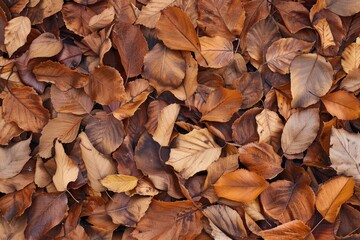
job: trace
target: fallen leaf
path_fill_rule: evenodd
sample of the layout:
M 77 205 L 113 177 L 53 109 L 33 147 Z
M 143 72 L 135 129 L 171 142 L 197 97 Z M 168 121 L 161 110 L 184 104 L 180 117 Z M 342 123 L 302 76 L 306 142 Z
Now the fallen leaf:
M 17 218 L 13 221 L 9 222 L 6 220 L 1 216 L 0 217 L 0 232 L 2 233 L 2 237 L 5 239 L 14 240 L 24 240 L 26 239 L 24 233 L 25 229 L 27 226 L 27 218 L 24 214 L 22 217 Z
M 189 133 L 185 135 L 181 134 L 175 139 L 170 151 L 170 155 L 169 159 L 166 163 L 167 165 L 171 165 L 183 178 L 187 179 L 192 176 L 198 172 L 205 170 L 210 166 L 210 164 L 218 159 L 221 153 L 221 147 L 214 142 L 214 138 L 211 134 L 207 129 L 203 129 L 199 130 L 194 129 Z
M 135 188 L 138 182 L 138 178 L 132 176 L 117 174 L 112 174 L 114 175 L 109 175 L 104 178 L 100 181 L 102 185 L 111 191 L 119 193 L 129 191 Z
M 17 123 L 11 122 L 8 123 L 4 120 L 2 108 L 0 108 L 0 145 L 8 145 L 9 142 L 12 138 L 17 136 L 21 134 L 22 132 L 22 130 L 15 124 Z
M 339 212 L 342 204 L 344 203 L 353 195 L 355 183 L 354 179 L 352 177 L 338 176 L 331 179 L 320 185 L 316 198 L 316 208 L 323 217 L 323 218 L 329 222 L 334 223 Z
M 102 11 L 100 14 L 95 15 L 91 17 L 88 24 L 89 24 L 89 28 L 93 31 L 95 31 L 104 28 L 109 25 L 111 24 L 114 19 L 115 13 L 114 7 L 110 6 Z
M 24 45 L 31 30 L 31 23 L 28 17 L 20 16 L 19 16 L 10 20 L 5 27 L 4 36 L 4 43 L 9 56 L 12 56 L 14 52 Z
M 310 235 L 311 235 L 311 228 L 301 221 L 299 220 L 294 220 L 286 223 L 271 229 L 265 230 L 258 233 L 260 236 L 266 240 L 279 240 L 277 239 L 286 240 L 303 240 Z
M 240 117 L 236 119 L 232 125 L 232 139 L 238 144 L 242 145 L 256 141 L 259 141 L 259 137 L 257 131 L 257 129 L 256 116 L 261 113 L 262 109 L 254 107 L 254 108 L 250 109 L 243 113 Z
M 360 101 L 353 95 L 345 91 L 340 90 L 326 95 L 321 98 L 321 100 L 324 104 L 328 112 L 333 115 L 342 120 L 354 120 L 360 118 Z
M 360 66 L 360 43 L 352 43 L 347 46 L 342 53 L 341 66 L 342 64 L 343 70 L 347 73 L 349 73 L 354 70 L 359 68 Z
M 52 57 L 58 54 L 63 48 L 63 44 L 61 40 L 57 39 L 55 35 L 51 33 L 47 32 L 46 32 L 44 33 L 43 33 L 31 42 L 29 49 L 28 59 L 30 60 L 30 59 L 42 57 Z
M 217 196 L 223 198 L 239 202 L 248 202 L 253 200 L 257 198 L 260 194 L 262 192 L 267 188 L 269 184 L 264 178 L 257 174 L 244 169 L 239 169 L 233 172 L 225 174 L 214 184 L 214 186 Z
M 331 64 L 326 61 L 324 57 L 316 54 L 311 53 L 309 54 L 303 54 L 295 58 L 292 62 L 290 67 L 291 87 L 291 92 L 293 99 L 291 103 L 293 108 L 300 107 L 307 107 L 314 103 L 318 102 L 319 98 L 325 95 L 329 91 L 332 84 L 332 76 L 333 70 Z
M 72 31 L 81 36 L 85 37 L 85 36 L 90 34 L 91 32 L 90 25 L 89 27 L 89 22 L 92 17 L 96 15 L 96 14 L 92 9 L 87 6 L 71 2 L 66 2 L 68 3 L 64 4 L 62 10 L 61 10 L 64 21 L 67 28 Z
M 136 24 L 140 24 L 146 27 L 151 28 L 155 28 L 156 24 L 159 20 L 161 15 L 161 11 L 166 8 L 172 5 L 176 1 L 174 0 L 150 0 L 141 10 L 138 17 L 136 21 Z
M 325 7 L 335 13 L 341 16 L 350 16 L 360 12 L 360 6 L 356 2 L 349 0 L 325 0 Z
M 261 100 L 263 96 L 263 82 L 261 76 L 259 72 L 246 72 L 242 74 L 240 78 L 234 80 L 233 84 L 234 88 L 241 92 L 243 98 L 241 106 L 242 109 L 246 109 L 251 107 Z
M 340 89 L 345 90 L 351 92 L 355 92 L 359 90 L 360 88 L 360 68 L 356 69 L 354 69 L 350 71 L 346 77 L 341 81 L 340 85 Z
M 315 28 L 319 35 L 321 40 L 321 45 L 323 49 L 326 49 L 332 46 L 335 46 L 336 44 L 329 24 L 326 19 L 327 18 L 321 18 L 313 23 L 314 28 Z

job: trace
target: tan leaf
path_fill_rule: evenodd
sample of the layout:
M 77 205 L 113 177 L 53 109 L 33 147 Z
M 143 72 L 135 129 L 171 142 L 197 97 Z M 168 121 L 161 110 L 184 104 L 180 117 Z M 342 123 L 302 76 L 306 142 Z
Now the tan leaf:
M 144 68 L 143 77 L 149 80 L 151 85 L 156 89 L 159 94 L 167 90 L 175 89 L 180 86 L 185 76 L 185 61 L 179 51 L 174 51 L 170 49 L 159 43 L 160 44 L 155 45 L 153 49 L 146 54 L 144 58 Z
M 240 92 L 236 90 L 232 90 L 224 88 L 219 88 L 210 93 L 210 94 L 206 101 L 201 110 L 202 116 L 201 121 L 206 121 L 225 122 L 229 121 L 233 114 L 239 110 L 241 106 L 242 100 L 242 96 Z
M 348 132 L 343 129 L 337 129 L 333 127 L 331 131 L 330 143 L 330 147 L 329 154 L 331 162 L 331 167 L 335 169 L 338 173 L 342 175 L 353 176 L 356 182 L 360 184 L 360 135 L 358 134 Z
M 360 43 L 351 43 L 346 47 L 342 53 L 341 65 L 346 73 L 349 73 L 354 70 L 359 68 L 360 66 Z
M 10 20 L 5 27 L 4 36 L 4 43 L 9 56 L 12 56 L 15 51 L 24 45 L 27 41 L 27 37 L 29 34 L 31 30 L 31 23 L 28 17 L 20 16 L 19 16 Z
M 299 183 L 294 183 L 287 180 L 278 180 L 278 181 L 271 183 L 269 187 L 260 195 L 261 202 L 264 209 L 265 213 L 282 223 L 285 223 L 294 220 L 300 220 L 306 222 L 311 218 L 314 213 L 315 207 L 315 195 L 312 189 L 308 185 Z
M 73 88 L 81 88 L 88 84 L 89 79 L 87 75 L 83 74 L 71 69 L 60 63 L 49 61 L 39 63 L 33 70 L 33 74 L 34 73 L 38 81 L 46 82 L 55 84 L 58 89 L 62 91 L 67 91 Z
M 266 240 L 280 240 L 278 239 L 285 240 L 304 240 L 310 234 L 311 228 L 299 220 L 294 220 L 286 223 L 271 229 L 265 230 L 258 233 L 258 235 L 265 239 Z
M 267 188 L 269 184 L 264 178 L 253 172 L 243 169 L 239 169 L 235 171 L 224 175 L 214 184 L 214 186 L 217 196 L 223 198 L 239 202 L 248 202 L 253 200 L 257 198 L 260 194 L 262 192 Z
M 237 143 L 241 145 L 242 145 L 256 141 L 259 141 L 259 137 L 257 131 L 257 129 L 256 116 L 261 113 L 262 109 L 260 108 L 255 107 L 250 109 L 245 112 L 237 119 L 236 119 L 232 125 L 232 139 Z
M 168 7 L 167 9 L 163 10 L 160 18 L 156 25 L 156 29 L 157 37 L 164 42 L 165 45 L 171 49 L 176 50 L 183 50 L 188 51 L 199 52 L 201 49 L 200 43 L 195 30 L 189 18 L 183 11 L 178 8 L 174 7 Z
M 95 31 L 104 28 L 109 25 L 111 24 L 114 19 L 115 14 L 114 7 L 111 6 L 105 9 L 99 14 L 92 16 L 89 21 L 89 28 L 93 31 Z
M 132 176 L 117 174 L 112 174 L 114 175 L 109 175 L 104 178 L 105 179 L 100 180 L 101 184 L 109 190 L 117 193 L 129 191 L 133 189 L 137 186 L 138 180 L 138 178 Z
M 145 216 L 140 220 L 132 234 L 132 236 L 139 240 L 144 239 L 193 239 L 200 234 L 202 227 L 201 218 L 202 216 L 201 212 L 196 209 L 191 201 L 164 202 L 153 200 Z M 155 229 L 154 226 L 158 226 Z
M 27 218 L 25 214 L 24 215 L 20 217 L 13 220 L 14 221 L 9 222 L 2 217 L 4 216 L 0 216 L 0 232 L 2 233 L 2 237 L 5 239 L 12 240 L 24 240 L 26 239 L 24 233 L 25 229 L 27 225 Z
M 125 99 L 125 89 L 123 84 L 123 80 L 119 72 L 115 68 L 108 66 L 102 65 L 102 66 L 95 68 L 93 72 L 91 72 L 90 77 L 89 84 L 85 86 L 84 90 L 93 100 L 101 104 L 107 105 L 115 101 L 121 101 Z
M 109 175 L 115 173 L 116 169 L 112 160 L 99 152 L 94 148 L 86 134 L 83 132 L 79 134 L 81 154 L 83 160 L 87 171 L 89 181 L 89 185 L 96 191 L 101 192 L 107 189 L 101 185 L 100 180 Z
M 325 0 L 325 7 L 335 13 L 341 16 L 350 16 L 360 12 L 360 6 L 357 1 L 347 0 Z
M 87 6 L 71 2 L 67 2 L 63 7 L 61 11 L 62 13 L 65 24 L 68 29 L 83 37 L 90 34 L 91 32 L 89 25 L 89 22 L 92 17 L 96 15 L 96 14 L 92 9 Z
M 328 22 L 327 22 L 326 18 L 321 18 L 313 23 L 314 28 L 315 28 L 318 33 L 320 37 L 321 43 L 322 48 L 325 49 L 329 48 L 331 46 L 335 46 L 336 44 L 334 40 L 334 38 Z
M 356 92 L 360 90 L 360 68 L 358 68 L 350 71 L 346 77 L 341 81 L 340 85 L 340 89 L 342 89 L 351 92 Z
M 354 179 L 352 177 L 338 176 L 331 179 L 320 185 L 316 198 L 316 207 L 325 220 L 329 222 L 334 223 L 339 212 L 342 204 L 344 203 L 353 195 L 355 183 Z
M 94 104 L 93 102 L 87 94 L 81 89 L 71 89 L 65 92 L 60 91 L 55 85 L 52 85 L 51 88 L 50 94 L 54 109 L 58 112 L 65 113 L 69 113 L 77 115 L 81 115 L 83 114 L 90 113 L 92 109 Z
M 321 98 L 321 100 L 324 104 L 328 112 L 333 115 L 342 120 L 355 120 L 359 118 L 360 118 L 360 101 L 353 95 L 345 91 L 340 90 L 326 95 Z
M 168 146 L 174 126 L 175 122 L 180 111 L 180 105 L 178 104 L 170 104 L 162 110 L 158 116 L 158 122 L 157 127 L 153 135 L 153 139 L 158 142 L 161 146 Z
M 0 148 L 0 178 L 6 179 L 7 178 L 11 178 L 19 174 L 26 163 L 30 158 L 30 153 L 31 151 L 30 146 L 31 138 L 30 137 L 29 139 L 19 142 L 10 147 L 4 148 Z
M 2 108 L 0 108 L 0 145 L 8 145 L 9 142 L 12 138 L 17 136 L 21 134 L 22 132 L 22 130 L 13 122 L 9 122 L 8 124 L 5 120 L 4 121 Z
M 53 176 L 53 182 L 55 186 L 58 191 L 66 191 L 67 189 L 67 185 L 71 182 L 75 181 L 77 179 L 79 171 L 78 165 L 71 159 L 67 156 L 62 145 L 59 141 L 55 141 L 55 152 L 56 170 L 55 174 Z
M 263 82 L 261 76 L 259 72 L 245 72 L 239 78 L 234 81 L 232 85 L 234 86 L 234 88 L 241 92 L 243 98 L 241 106 L 242 109 L 246 109 L 251 107 L 257 103 L 259 101 L 260 101 L 263 96 Z
M 300 107 L 307 107 L 317 102 L 318 102 L 319 98 L 325 95 L 329 90 L 332 84 L 332 79 L 333 71 L 332 67 L 330 63 L 326 62 L 325 58 L 319 55 L 315 54 L 302 54 L 294 59 L 291 64 L 290 68 L 291 86 L 291 91 L 293 99 L 291 103 L 293 108 Z
M 259 135 L 259 142 L 262 143 L 262 142 L 270 144 L 274 149 L 277 152 L 280 147 L 281 140 L 281 136 L 284 126 L 284 125 L 277 113 L 267 109 L 264 109 L 261 113 L 256 116 L 257 130 L 257 131 Z
M 301 153 L 309 147 L 316 137 L 320 126 L 320 122 L 319 113 L 318 109 L 312 108 L 313 109 L 308 109 L 292 114 L 286 123 L 284 127 L 283 132 L 281 138 L 281 145 L 284 153 L 289 154 L 294 154 Z
M 290 65 L 293 59 L 297 56 L 303 53 L 307 53 L 312 49 L 313 43 L 308 42 L 294 38 L 282 38 L 273 42 L 267 50 L 266 55 L 266 61 L 269 67 L 273 72 L 277 72 L 281 74 L 288 74 L 290 71 Z
M 32 41 L 30 45 L 28 58 L 29 60 L 34 58 L 43 57 L 51 57 L 56 55 L 63 49 L 63 45 L 62 41 L 57 39 L 54 34 L 48 32 L 44 32 L 46 33 L 43 33 L 39 36 L 33 41 Z
M 187 179 L 195 174 L 208 168 L 210 164 L 218 159 L 221 153 L 221 147 L 217 145 L 211 133 L 207 129 L 203 129 L 199 130 L 194 129 L 189 133 L 184 135 L 180 134 L 175 140 L 173 147 L 170 151 L 170 155 L 169 159 L 165 164 L 171 165 L 176 171 L 180 173 L 183 178 Z
M 195 56 L 200 66 L 214 68 L 220 68 L 225 66 L 229 64 L 233 60 L 234 54 L 233 49 L 233 45 L 231 41 L 225 38 L 219 36 L 211 37 L 207 37 L 205 36 L 200 38 L 201 52 L 195 52 Z
M 151 28 L 155 28 L 156 24 L 160 18 L 162 10 L 172 5 L 175 1 L 176 0 L 150 0 L 147 4 L 147 5 L 142 8 L 137 19 L 135 23 L 140 24 L 146 27 Z
M 3 106 L 4 118 L 6 122 L 14 121 L 20 128 L 26 131 L 39 132 L 41 131 L 48 121 L 50 116 L 49 111 L 43 107 L 41 98 L 37 94 L 33 88 L 25 86 L 26 87 L 12 87 L 7 95 L 3 101 Z
M 258 174 L 266 179 L 271 179 L 278 175 L 283 170 L 281 166 L 282 160 L 278 154 L 274 151 L 272 147 L 266 143 L 251 143 L 239 148 L 239 158 L 241 163 L 245 165 L 247 169 Z
M 224 205 L 212 205 L 203 210 L 203 214 L 210 220 L 210 224 L 214 226 L 219 229 L 222 234 L 226 236 L 231 237 L 231 239 L 239 239 L 247 237 L 245 226 L 244 228 L 243 222 L 240 216 L 236 211 L 229 207 Z M 216 239 L 220 239 L 220 234 L 213 230 L 210 234 Z

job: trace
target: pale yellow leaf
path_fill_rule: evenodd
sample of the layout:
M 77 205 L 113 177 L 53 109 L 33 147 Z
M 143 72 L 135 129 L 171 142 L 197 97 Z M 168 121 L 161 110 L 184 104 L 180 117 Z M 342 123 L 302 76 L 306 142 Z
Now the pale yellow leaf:
M 138 178 L 132 176 L 117 174 L 112 174 L 114 175 L 109 175 L 100 181 L 102 185 L 106 187 L 108 190 L 119 193 L 129 191 L 133 189 L 137 186 L 138 180 Z
M 31 30 L 31 23 L 28 17 L 21 16 L 13 18 L 9 21 L 5 27 L 4 38 L 4 43 L 9 56 L 12 56 L 14 52 L 25 44 L 27 40 L 27 36 L 28 36 Z
M 172 104 L 167 106 L 161 111 L 159 116 L 158 117 L 158 122 L 157 127 L 153 135 L 153 139 L 158 142 L 161 146 L 168 146 L 175 122 L 180 111 L 180 105 L 178 104 Z

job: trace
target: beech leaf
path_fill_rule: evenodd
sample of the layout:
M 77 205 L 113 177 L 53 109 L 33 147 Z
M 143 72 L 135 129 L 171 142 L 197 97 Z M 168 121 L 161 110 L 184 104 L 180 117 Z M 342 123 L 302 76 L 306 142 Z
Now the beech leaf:
M 54 34 L 48 32 L 44 32 L 46 33 L 43 33 L 39 36 L 33 41 L 31 43 L 29 50 L 28 58 L 29 60 L 34 58 L 43 57 L 51 57 L 56 55 L 63 49 L 63 45 L 62 41 L 56 38 Z
M 260 236 L 266 240 L 276 240 L 280 239 L 285 240 L 304 240 L 310 234 L 311 228 L 308 226 L 303 222 L 299 220 L 295 220 L 288 222 L 271 229 L 265 230 L 258 233 Z
M 9 56 L 12 56 L 14 52 L 24 45 L 31 30 L 31 23 L 28 17 L 20 16 L 19 16 L 10 20 L 5 27 L 4 36 L 4 43 Z
M 100 181 L 103 186 L 104 186 L 111 191 L 119 193 L 129 191 L 135 188 L 138 182 L 138 178 L 132 176 L 117 174 L 112 174 L 114 175 L 109 175 Z
M 332 93 L 328 94 L 321 98 L 321 100 L 324 104 L 328 112 L 333 115 L 342 120 L 354 120 L 360 118 L 360 100 L 358 99 L 353 95 L 345 91 L 340 90 Z
M 147 4 L 147 5 L 142 8 L 136 21 L 136 24 L 140 24 L 146 27 L 151 28 L 155 28 L 156 24 L 160 18 L 161 14 L 161 10 L 162 10 L 172 5 L 175 1 L 176 0 L 150 0 Z

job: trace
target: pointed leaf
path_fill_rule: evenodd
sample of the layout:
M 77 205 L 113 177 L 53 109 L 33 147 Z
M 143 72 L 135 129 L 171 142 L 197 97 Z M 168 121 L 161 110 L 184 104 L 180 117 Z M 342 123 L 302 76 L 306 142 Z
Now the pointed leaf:
M 293 220 L 295 221 L 288 222 L 286 223 L 271 229 L 265 230 L 258 233 L 260 236 L 266 240 L 279 240 L 277 239 L 286 240 L 304 240 L 310 234 L 311 228 L 299 220 Z
M 9 141 L 14 137 L 20 135 L 23 131 L 15 124 L 17 123 L 11 122 L 8 123 L 4 120 L 2 108 L 0 108 L 0 145 L 8 145 Z
M 48 32 L 44 32 L 46 33 L 43 33 L 39 36 L 33 41 L 32 40 L 29 50 L 28 60 L 35 58 L 44 57 L 52 57 L 56 55 L 62 50 L 63 46 L 63 45 L 62 41 L 57 39 L 54 34 Z
M 339 119 L 344 120 L 354 120 L 360 118 L 360 101 L 353 95 L 345 91 L 340 90 L 326 95 L 323 97 L 321 99 L 329 113 L 335 116 Z
M 262 142 L 270 144 L 274 149 L 276 151 L 280 148 L 281 136 L 284 126 L 284 125 L 281 120 L 277 113 L 267 109 L 264 109 L 261 113 L 256 116 L 257 130 L 257 131 L 259 135 L 259 142 L 262 143 Z
M 100 181 L 103 186 L 104 186 L 111 191 L 119 193 L 129 191 L 135 188 L 138 182 L 138 178 L 132 176 L 117 174 L 112 174 L 114 175 L 109 175 Z
M 326 49 L 330 47 L 331 46 L 335 46 L 336 44 L 329 24 L 326 18 L 322 18 L 313 23 L 314 28 L 315 28 L 319 35 L 321 40 L 321 45 L 323 49 Z
M 31 30 L 31 23 L 28 17 L 20 16 L 19 16 L 10 20 L 5 27 L 4 36 L 4 43 L 9 56 L 12 56 L 14 52 L 25 44 L 27 40 L 27 36 L 28 36 Z
M 352 43 L 346 47 L 342 53 L 342 57 L 341 64 L 343 68 L 346 73 L 350 73 L 351 71 L 359 68 L 360 66 L 360 43 Z
M 162 146 L 168 146 L 173 131 L 174 125 L 180 111 L 180 105 L 176 104 L 170 104 L 162 110 L 158 116 L 158 122 L 156 130 L 154 131 L 153 138 L 156 141 Z
M 146 27 L 151 28 L 155 28 L 156 24 L 160 18 L 161 14 L 161 10 L 162 10 L 172 5 L 175 1 L 176 0 L 152 0 L 147 3 L 147 5 L 142 8 L 136 21 L 136 24 L 140 24 Z

